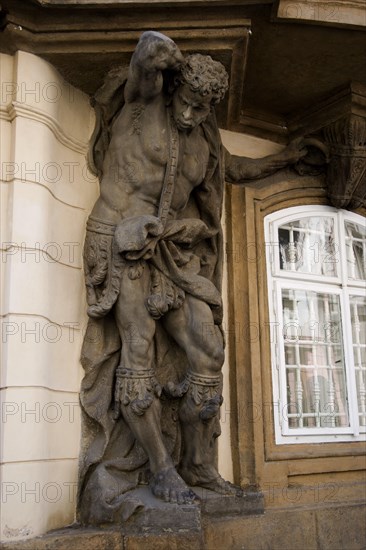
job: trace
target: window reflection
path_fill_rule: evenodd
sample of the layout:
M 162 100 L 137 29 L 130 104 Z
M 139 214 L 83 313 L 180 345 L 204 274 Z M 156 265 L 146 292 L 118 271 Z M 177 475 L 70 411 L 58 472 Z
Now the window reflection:
M 358 280 L 366 280 L 366 228 L 358 224 L 347 221 L 345 223 L 346 242 L 347 264 L 348 278 Z
M 352 332 L 353 350 L 355 370 L 358 401 L 359 422 L 361 426 L 366 426 L 366 298 L 358 296 L 350 296 L 350 302 L 352 326 Z
M 338 261 L 336 245 L 334 241 L 334 222 L 332 218 L 328 217 L 305 217 L 280 226 L 278 235 L 280 245 L 279 249 L 280 253 L 280 268 L 283 270 L 318 275 L 337 276 L 337 265 Z
M 287 395 L 289 428 L 332 427 L 349 426 L 346 393 L 346 383 L 343 348 L 341 338 L 341 330 L 340 307 L 338 295 L 291 289 L 283 289 L 282 294 L 283 317 L 284 323 L 283 331 L 286 371 Z

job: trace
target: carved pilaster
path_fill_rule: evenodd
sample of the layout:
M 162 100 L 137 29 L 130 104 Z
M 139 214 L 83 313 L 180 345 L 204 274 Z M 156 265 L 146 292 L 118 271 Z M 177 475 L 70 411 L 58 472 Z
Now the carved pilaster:
M 349 115 L 340 119 L 323 129 L 323 134 L 326 142 L 330 150 L 330 160 L 327 172 L 327 176 L 328 194 L 332 205 L 338 208 L 342 208 L 355 209 L 361 206 L 366 206 L 366 118 L 354 115 Z

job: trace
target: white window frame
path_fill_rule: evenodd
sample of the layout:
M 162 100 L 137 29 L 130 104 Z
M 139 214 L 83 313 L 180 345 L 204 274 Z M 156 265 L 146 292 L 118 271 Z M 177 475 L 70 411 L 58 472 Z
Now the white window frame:
M 271 353 L 275 432 L 276 444 L 316 443 L 366 440 L 366 427 L 359 424 L 357 394 L 352 339 L 350 304 L 350 296 L 366 296 L 366 282 L 348 278 L 344 224 L 345 220 L 366 226 L 366 219 L 356 214 L 326 206 L 315 205 L 287 208 L 265 216 L 265 234 L 270 323 L 273 328 L 271 332 Z M 282 298 L 282 289 L 303 289 L 306 282 L 306 290 L 336 295 L 340 297 L 341 322 L 347 391 L 350 426 L 345 427 L 289 428 L 286 412 L 287 408 L 286 373 L 284 351 Z M 313 216 L 333 218 L 337 259 L 337 276 L 323 276 L 280 270 L 278 228 L 289 222 Z

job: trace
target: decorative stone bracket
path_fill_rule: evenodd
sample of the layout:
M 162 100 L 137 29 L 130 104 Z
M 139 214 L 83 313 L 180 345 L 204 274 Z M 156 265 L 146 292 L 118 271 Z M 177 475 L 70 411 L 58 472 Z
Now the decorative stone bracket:
M 303 159 L 305 166 L 306 173 L 310 173 L 313 166 L 316 174 L 316 168 L 326 167 L 326 180 L 330 202 L 334 207 L 352 210 L 366 207 L 366 86 L 356 82 L 350 82 L 342 88 L 334 91 L 329 97 L 294 116 L 288 125 L 291 137 L 310 136 L 304 140 L 315 147 L 311 150 L 308 146 L 309 155 Z M 318 153 L 314 153 L 314 148 L 318 148 Z
M 338 208 L 356 209 L 366 205 L 366 118 L 360 116 L 350 115 L 338 120 L 323 129 L 323 134 L 325 142 L 329 147 L 330 157 L 327 173 L 328 194 L 332 205 Z

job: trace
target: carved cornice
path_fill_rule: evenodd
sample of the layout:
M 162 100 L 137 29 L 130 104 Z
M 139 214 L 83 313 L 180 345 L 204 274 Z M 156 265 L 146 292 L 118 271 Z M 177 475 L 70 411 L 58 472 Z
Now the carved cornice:
M 274 17 L 279 19 L 302 23 L 306 22 L 312 24 L 326 24 L 330 26 L 351 26 L 362 27 L 366 26 L 366 0 L 295 0 L 278 0 Z
M 287 115 L 286 118 L 276 118 L 267 113 L 245 109 L 240 112 L 240 124 L 236 126 L 237 131 L 247 132 L 276 141 L 287 143 L 289 138 L 293 139 L 300 136 L 312 134 L 320 131 L 327 125 L 338 120 L 340 117 L 353 114 L 362 117 L 366 117 L 366 87 L 358 82 L 350 82 L 340 88 L 333 90 L 331 94 L 320 101 L 298 112 L 294 112 Z
M 118 65 L 128 65 L 131 55 L 142 32 L 152 28 L 171 37 L 185 54 L 195 51 L 210 55 L 224 64 L 230 76 L 229 94 L 217 110 L 219 125 L 232 130 L 239 120 L 244 86 L 244 77 L 250 28 L 250 20 L 229 14 L 225 8 L 225 23 L 220 16 L 220 5 L 227 6 L 232 2 L 216 2 L 211 6 L 210 2 L 196 3 L 206 7 L 195 13 L 194 9 L 188 9 L 188 2 L 174 4 L 174 13 L 162 15 L 162 10 L 155 9 L 160 3 L 111 2 L 102 12 L 98 1 L 78 3 L 56 1 L 24 4 L 24 0 L 5 0 L 4 5 L 10 4 L 0 36 L 0 50 L 10 54 L 21 50 L 41 56 L 54 65 L 68 82 L 92 96 L 101 85 L 108 70 Z M 149 4 L 148 18 L 142 10 Z
M 366 87 L 358 82 L 351 82 L 341 88 L 335 90 L 327 97 L 306 109 L 298 113 L 293 113 L 288 119 L 288 128 L 291 139 L 305 134 L 309 134 L 317 132 L 326 126 L 336 121 L 345 116 L 355 115 L 362 117 L 366 117 Z
M 101 85 L 105 74 L 113 67 L 127 64 L 141 32 L 148 29 L 156 29 L 170 36 L 178 29 L 182 34 L 173 36 L 184 52 L 198 51 L 211 55 L 223 63 L 231 75 L 230 110 L 227 102 L 219 106 L 218 119 L 222 127 L 285 143 L 292 132 L 293 114 L 298 121 L 306 106 L 315 102 L 349 80 L 357 78 L 363 79 L 362 72 L 363 33 L 353 28 L 339 30 L 324 28 L 324 33 L 307 25 L 286 24 L 270 22 L 271 4 L 278 7 L 278 0 L 31 0 L 1 0 L 0 15 L 0 51 L 12 54 L 19 49 L 41 56 L 57 68 L 66 80 L 82 91 L 92 96 Z M 249 62 L 245 85 L 240 89 L 239 83 L 244 82 L 248 36 L 235 37 L 234 29 L 249 29 L 249 19 L 253 30 L 249 55 Z M 357 4 L 366 0 L 347 0 L 348 3 Z M 299 134 L 307 133 L 299 128 Z

